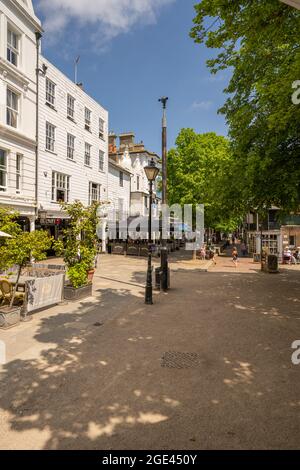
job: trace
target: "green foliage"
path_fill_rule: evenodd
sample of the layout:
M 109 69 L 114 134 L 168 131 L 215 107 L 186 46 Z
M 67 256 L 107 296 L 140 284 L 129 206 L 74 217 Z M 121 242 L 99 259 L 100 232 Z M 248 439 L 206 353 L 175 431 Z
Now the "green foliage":
M 20 226 L 17 222 L 17 218 L 19 215 L 18 213 L 9 208 L 0 207 L 0 230 L 10 235 L 15 236 L 21 233 L 22 231 L 21 227 Z
M 5 231 L 13 236 L 11 238 L 7 238 L 2 241 L 2 245 L 0 247 L 0 265 L 1 269 L 6 269 L 17 265 L 22 268 L 24 266 L 33 258 L 34 260 L 39 261 L 46 258 L 46 252 L 51 246 L 52 240 L 48 233 L 44 231 L 24 232 L 16 221 L 17 213 L 9 213 L 9 211 L 2 208 L 0 210 L 0 230 Z
M 32 257 L 36 262 L 46 258 L 46 251 L 50 249 L 52 243 L 52 239 L 46 231 L 23 232 L 21 228 L 16 221 L 17 213 L 10 213 L 9 210 L 1 208 L 0 213 L 0 230 L 5 231 L 13 236 L 10 238 L 4 239 L 0 247 L 0 267 L 2 270 L 7 269 L 16 265 L 18 266 L 17 280 L 15 286 L 14 293 L 12 297 L 11 304 L 12 306 L 18 285 L 18 281 L 23 267 L 31 261 Z
M 228 95 L 228 99 L 220 111 L 225 115 L 229 126 L 234 158 L 234 171 L 239 177 L 239 181 L 235 181 L 235 189 L 238 199 L 245 206 L 262 209 L 273 204 L 281 207 L 287 211 L 299 209 L 300 197 L 300 154 L 299 150 L 300 106 L 292 103 L 292 83 L 300 79 L 300 12 L 279 1 L 261 0 L 237 0 L 233 1 L 215 0 L 203 0 L 195 6 L 196 15 L 191 35 L 194 40 L 216 50 L 217 54 L 208 62 L 208 66 L 213 74 L 225 69 L 232 71 L 230 83 L 225 91 Z
M 96 241 L 97 239 L 97 226 L 99 222 L 97 212 L 100 204 L 95 203 L 86 208 L 79 200 L 71 204 L 62 204 L 62 209 L 69 215 L 69 223 L 68 228 L 63 231 L 63 240 L 54 242 L 54 248 L 57 255 L 63 257 L 68 269 L 68 276 L 73 286 L 76 287 L 73 283 L 83 282 L 83 286 L 87 281 L 87 270 L 94 268 L 94 262 L 97 251 Z M 86 274 L 83 276 L 83 271 Z M 82 277 L 85 277 L 84 282 Z
M 78 288 L 83 286 L 87 284 L 87 272 L 86 265 L 83 263 L 78 262 L 78 263 L 68 269 L 68 277 L 71 283 L 74 288 Z
M 196 134 L 193 129 L 182 129 L 176 140 L 176 148 L 170 150 L 168 156 L 168 196 L 170 204 L 204 204 L 206 226 L 224 229 L 232 226 L 236 228 L 240 215 L 238 210 L 235 215 L 231 205 L 231 197 L 234 201 L 234 195 L 232 190 L 231 167 L 233 159 L 228 140 L 224 136 L 219 136 L 214 133 Z

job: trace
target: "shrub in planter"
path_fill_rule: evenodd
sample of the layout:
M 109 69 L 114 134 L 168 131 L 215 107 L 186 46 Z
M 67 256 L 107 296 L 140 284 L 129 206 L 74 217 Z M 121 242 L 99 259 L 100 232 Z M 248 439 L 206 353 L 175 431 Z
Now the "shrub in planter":
M 73 289 L 81 289 L 87 284 L 92 282 L 94 272 L 95 262 L 97 251 L 97 231 L 98 217 L 97 213 L 99 204 L 93 204 L 89 207 L 85 207 L 79 200 L 71 204 L 62 204 L 63 210 L 68 214 L 70 222 L 68 228 L 63 231 L 63 240 L 55 242 L 55 248 L 57 255 L 62 255 L 67 267 L 67 275 Z M 70 285 L 64 290 L 68 299 L 71 299 L 71 295 L 75 299 L 77 298 L 74 292 L 70 294 Z M 68 293 L 66 293 L 66 289 L 68 289 Z
M 3 312 L 6 316 L 11 312 L 11 317 L 17 319 L 19 315 L 18 310 L 13 305 L 15 300 L 21 273 L 23 268 L 30 262 L 32 258 L 37 262 L 46 258 L 46 251 L 51 248 L 52 238 L 44 231 L 24 232 L 16 221 L 18 214 L 16 213 L 12 213 L 7 209 L 1 209 L 0 214 L 0 230 L 5 231 L 12 237 L 2 241 L 0 248 L 0 269 L 3 270 L 17 266 L 16 282 L 15 283 L 9 307 L 4 307 Z M 1 312 L 2 307 L 0 307 Z
M 87 276 L 87 272 L 85 264 L 79 263 L 78 263 L 70 268 L 69 267 L 68 273 L 68 277 L 71 284 L 75 289 L 79 288 L 87 284 L 88 277 Z

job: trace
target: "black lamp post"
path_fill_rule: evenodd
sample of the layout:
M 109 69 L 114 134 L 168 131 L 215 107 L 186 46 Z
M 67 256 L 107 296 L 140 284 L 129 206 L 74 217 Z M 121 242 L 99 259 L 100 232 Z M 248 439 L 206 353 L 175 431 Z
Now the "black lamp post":
M 163 206 L 167 204 L 167 124 L 166 109 L 167 105 L 168 97 L 163 97 L 158 100 L 162 103 L 163 108 L 162 129 L 162 202 Z M 163 233 L 161 235 L 161 286 L 163 291 L 167 291 L 169 287 L 169 274 L 168 261 L 167 240 L 163 238 Z M 161 230 L 163 231 L 163 226 Z
M 152 208 L 153 188 L 153 184 L 159 173 L 159 169 L 155 165 L 154 159 L 152 158 L 148 165 L 144 169 L 145 173 L 149 182 L 149 206 L 148 229 L 148 261 L 147 278 L 145 296 L 145 302 L 148 306 L 153 304 L 152 291 Z

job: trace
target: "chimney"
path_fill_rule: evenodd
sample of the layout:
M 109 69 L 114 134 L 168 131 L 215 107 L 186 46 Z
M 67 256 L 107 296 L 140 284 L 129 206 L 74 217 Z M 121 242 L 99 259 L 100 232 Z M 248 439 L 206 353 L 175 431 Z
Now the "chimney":
M 116 153 L 117 151 L 117 146 L 116 144 L 117 140 L 117 136 L 114 132 L 110 132 L 109 135 L 109 154 Z
M 120 134 L 119 138 L 120 140 L 120 150 L 124 150 L 127 145 L 129 148 L 129 149 L 134 147 L 134 142 L 135 134 L 132 132 L 128 132 L 126 133 Z

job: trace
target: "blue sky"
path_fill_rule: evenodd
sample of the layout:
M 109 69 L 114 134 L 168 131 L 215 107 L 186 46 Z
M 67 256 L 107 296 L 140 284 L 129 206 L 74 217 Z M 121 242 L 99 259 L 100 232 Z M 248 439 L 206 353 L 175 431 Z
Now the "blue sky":
M 143 140 L 148 149 L 160 153 L 161 145 L 161 106 L 158 102 L 159 96 L 168 96 L 168 147 L 173 146 L 179 130 L 184 127 L 192 127 L 198 132 L 214 131 L 226 136 L 227 130 L 224 118 L 217 114 L 217 109 L 223 104 L 225 97 L 223 91 L 227 83 L 226 75 L 211 76 L 206 66 L 206 60 L 211 57 L 212 51 L 193 43 L 189 36 L 196 0 L 133 0 L 127 5 L 128 0 L 90 0 L 91 12 L 86 10 L 82 0 L 48 0 L 33 0 L 36 12 L 44 23 L 45 31 L 43 46 L 44 55 L 70 77 L 74 77 L 74 56 L 81 55 L 78 79 L 84 83 L 85 90 L 105 107 L 110 112 L 110 129 L 118 133 L 129 131 L 135 131 L 137 141 Z

